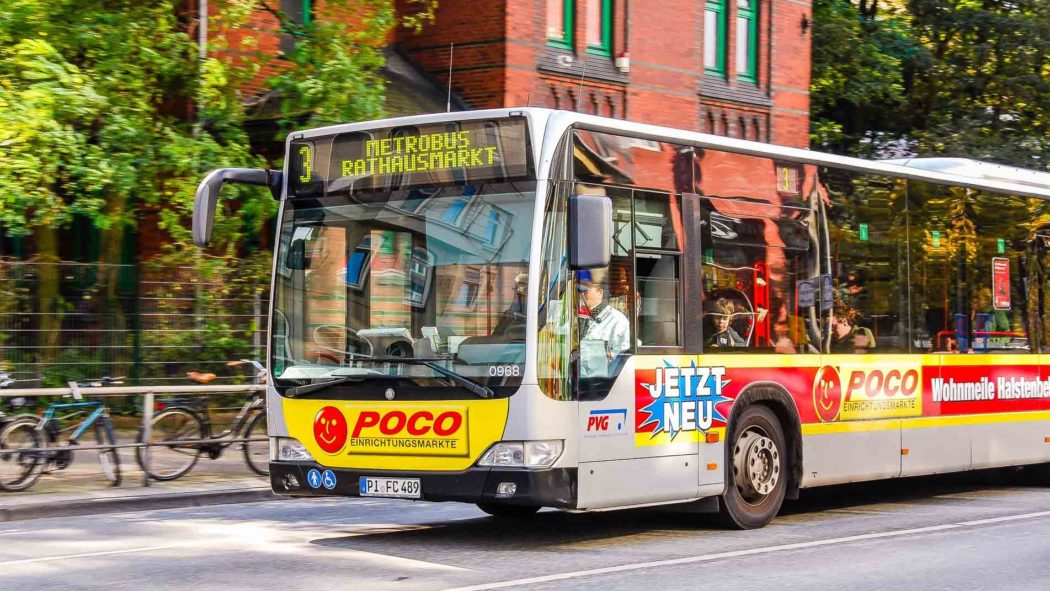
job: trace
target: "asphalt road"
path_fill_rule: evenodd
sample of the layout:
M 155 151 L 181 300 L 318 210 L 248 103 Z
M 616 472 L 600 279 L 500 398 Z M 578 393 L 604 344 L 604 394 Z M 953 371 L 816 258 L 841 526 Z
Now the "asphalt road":
M 544 512 L 525 522 L 507 523 L 487 517 L 471 506 L 388 500 L 298 500 L 0 523 L 0 589 L 95 589 L 140 591 L 144 589 L 303 590 L 579 589 L 667 591 L 681 589 L 894 589 L 913 591 L 932 589 L 1050 589 L 1050 489 L 1007 484 L 984 475 L 837 487 L 815 491 L 788 505 L 775 523 L 762 530 L 743 532 L 720 530 L 709 517 L 653 509 L 587 514 Z

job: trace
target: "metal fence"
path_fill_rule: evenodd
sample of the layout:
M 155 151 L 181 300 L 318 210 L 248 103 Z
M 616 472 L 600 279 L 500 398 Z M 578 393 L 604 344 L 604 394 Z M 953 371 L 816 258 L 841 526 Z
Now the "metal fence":
M 196 267 L 168 267 L 155 264 L 113 265 L 64 261 L 53 263 L 0 258 L 0 369 L 6 368 L 21 386 L 61 386 L 72 380 L 85 380 L 105 376 L 127 376 L 129 384 L 152 385 L 187 383 L 185 374 L 190 371 L 217 373 L 219 383 L 247 383 L 250 377 L 224 367 L 224 361 L 241 358 L 264 359 L 268 285 L 255 274 L 233 262 L 217 265 L 204 274 Z

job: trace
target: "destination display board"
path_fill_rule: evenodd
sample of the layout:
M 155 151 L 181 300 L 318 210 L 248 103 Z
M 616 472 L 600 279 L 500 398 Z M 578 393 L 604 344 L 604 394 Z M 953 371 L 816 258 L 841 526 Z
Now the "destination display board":
M 338 134 L 330 137 L 293 142 L 290 148 L 290 189 L 293 196 L 335 195 L 357 191 L 406 189 L 411 187 L 519 179 L 528 175 L 528 157 L 527 124 L 523 117 L 460 121 L 425 125 L 392 127 Z

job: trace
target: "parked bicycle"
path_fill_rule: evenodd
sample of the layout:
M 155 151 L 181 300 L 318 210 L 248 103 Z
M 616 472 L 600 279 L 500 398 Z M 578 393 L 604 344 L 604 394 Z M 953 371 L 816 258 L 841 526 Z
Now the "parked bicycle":
M 15 415 L 9 415 L 5 413 L 5 407 L 9 407 L 14 410 L 19 411 L 26 406 L 27 400 L 22 397 L 0 399 L 0 431 L 8 423 L 18 418 L 31 417 L 36 416 L 18 411 Z M 14 379 L 12 375 L 6 371 L 0 369 L 0 390 L 11 388 L 20 382 L 31 382 L 37 380 L 22 380 Z
M 228 427 L 216 435 L 212 434 L 212 425 L 207 404 L 203 397 L 185 397 L 162 400 L 163 409 L 156 413 L 152 418 L 148 470 L 145 461 L 143 448 L 138 448 L 138 460 L 144 471 L 155 480 L 168 481 L 180 478 L 193 468 L 204 453 L 211 459 L 218 459 L 230 445 L 237 445 L 242 449 L 247 466 L 257 474 L 268 475 L 269 445 L 267 439 L 264 393 L 253 393 L 249 400 L 242 406 Z M 227 366 L 249 365 L 254 369 L 253 384 L 266 384 L 267 371 L 259 362 L 252 360 L 228 361 Z M 191 372 L 187 376 L 196 383 L 207 384 L 216 378 L 215 374 Z M 139 442 L 144 439 L 140 431 Z M 259 441 L 246 441 L 255 438 Z
M 72 462 L 75 448 L 86 433 L 93 432 L 96 444 L 115 446 L 116 442 L 112 422 L 104 403 L 100 401 L 85 401 L 80 398 L 79 388 L 122 385 L 122 378 L 104 377 L 99 379 L 72 383 L 74 403 L 59 402 L 50 404 L 41 416 L 22 415 L 11 418 L 0 430 L 0 490 L 12 492 L 24 490 L 32 486 L 42 475 L 67 468 Z M 102 474 L 117 487 L 121 480 L 119 457 L 116 447 L 105 447 L 97 451 Z M 83 417 L 79 422 L 66 426 L 70 420 L 79 417 Z

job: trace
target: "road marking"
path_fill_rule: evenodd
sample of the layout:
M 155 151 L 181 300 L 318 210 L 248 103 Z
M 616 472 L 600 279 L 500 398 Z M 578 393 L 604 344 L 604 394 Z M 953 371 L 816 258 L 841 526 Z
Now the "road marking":
M 843 537 L 716 553 L 696 556 L 629 564 L 561 573 L 536 577 L 452 588 L 444 591 L 486 591 L 526 585 L 531 585 L 606 574 L 626 572 L 660 567 L 707 562 L 722 559 L 841 544 L 860 541 L 934 532 L 1016 520 L 1050 516 L 1050 511 L 1032 513 L 925 527 L 856 535 Z
M 1023 519 L 1037 518 L 1050 515 L 1050 511 L 1042 511 L 1044 512 L 1039 512 L 1016 515 L 961 522 L 956 525 L 961 526 L 974 526 L 1013 521 Z
M 101 556 L 105 556 L 154 551 L 169 549 L 175 547 L 170 545 L 160 546 L 107 551 L 43 557 L 5 561 L 0 562 L 0 567 L 14 565 L 45 562 L 63 560 L 68 560 Z

